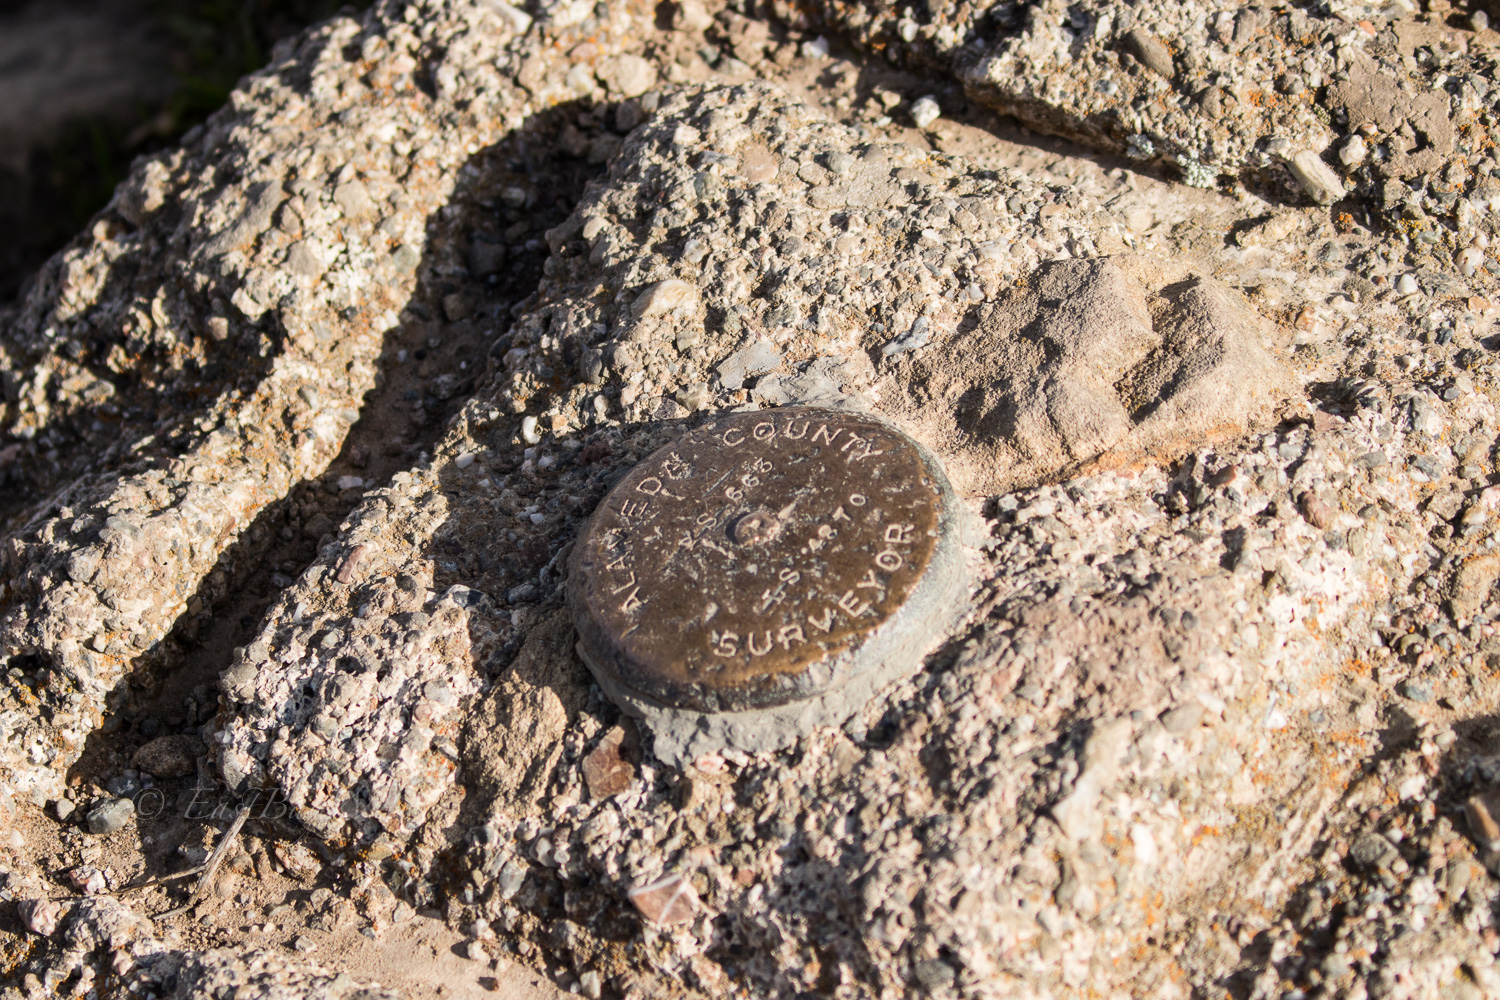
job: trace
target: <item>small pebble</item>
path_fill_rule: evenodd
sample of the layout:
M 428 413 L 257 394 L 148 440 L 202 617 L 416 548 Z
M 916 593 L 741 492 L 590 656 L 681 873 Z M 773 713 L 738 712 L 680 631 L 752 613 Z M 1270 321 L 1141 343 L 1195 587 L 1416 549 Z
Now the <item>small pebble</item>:
M 678 279 L 666 279 L 650 286 L 637 297 L 632 306 L 632 312 L 638 318 L 647 318 L 666 314 L 679 309 L 689 309 L 696 305 L 698 297 L 697 289 L 685 281 Z
M 1122 47 L 1142 65 L 1153 72 L 1169 80 L 1174 74 L 1174 65 L 1171 51 L 1165 42 L 1154 34 L 1142 28 L 1135 28 L 1128 32 L 1122 40 Z
M 917 128 L 926 129 L 941 117 L 941 107 L 933 96 L 923 96 L 912 105 L 911 114 L 913 122 Z
M 803 42 L 801 46 L 801 54 L 806 58 L 819 60 L 827 58 L 829 54 L 829 43 L 825 37 L 821 36 L 814 39 Z
M 1414 294 L 1419 291 L 1419 287 L 1414 277 L 1410 274 L 1404 274 L 1395 282 L 1395 291 L 1402 296 L 1406 296 Z
M 672 874 L 646 885 L 630 890 L 627 896 L 647 920 L 661 927 L 690 922 L 698 911 L 698 897 L 691 884 L 679 875 Z
M 129 822 L 135 811 L 134 805 L 129 799 L 121 798 L 106 799 L 89 812 L 86 820 L 90 832 L 96 835 L 108 835 L 120 830 Z
M 1311 200 L 1320 205 L 1330 205 L 1342 198 L 1345 194 L 1343 183 L 1334 170 L 1314 151 L 1304 149 L 1292 155 L 1288 161 L 1291 171 L 1304 191 Z
M 108 886 L 105 873 L 96 867 L 84 866 L 69 871 L 69 879 L 74 888 L 84 895 L 96 895 L 107 890 Z
M 1356 133 L 1349 138 L 1340 151 L 1339 156 L 1341 162 L 1347 167 L 1352 168 L 1362 163 L 1368 154 L 1368 147 L 1364 138 L 1360 134 Z
M 591 798 L 597 800 L 606 798 L 628 789 L 635 781 L 635 768 L 622 749 L 625 736 L 624 730 L 617 726 L 606 734 L 595 749 L 585 756 L 581 764 L 582 773 Z
M 1456 262 L 1462 274 L 1466 277 L 1472 277 L 1485 259 L 1484 252 L 1473 246 L 1462 249 L 1457 255 Z
M 61 904 L 54 900 L 42 899 L 24 899 L 17 904 L 17 911 L 23 925 L 33 933 L 45 937 L 54 933 L 62 914 Z
M 1403 695 L 1410 700 L 1422 703 L 1430 701 L 1432 696 L 1431 685 L 1427 683 L 1413 680 L 1408 680 L 1401 685 L 1400 690 Z
M 137 777 L 126 772 L 109 778 L 106 784 L 106 790 L 112 795 L 120 798 L 133 799 L 142 788 Z

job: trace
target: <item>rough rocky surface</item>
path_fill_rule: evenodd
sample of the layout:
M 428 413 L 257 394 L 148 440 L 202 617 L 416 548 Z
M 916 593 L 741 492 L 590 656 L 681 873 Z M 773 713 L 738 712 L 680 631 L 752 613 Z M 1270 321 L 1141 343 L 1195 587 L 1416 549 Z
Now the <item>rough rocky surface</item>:
M 1131 255 L 1042 264 L 1020 289 L 978 315 L 972 330 L 953 339 L 947 351 L 927 351 L 893 377 L 905 397 L 902 413 L 937 442 L 972 494 L 988 496 L 1154 457 L 1165 457 L 1266 422 L 1294 385 L 1292 373 L 1275 358 L 1275 331 L 1236 293 L 1185 268 Z
M 1419 15 L 1410 3 L 1382 7 L 1341 0 L 1312 6 L 1177 2 L 1137 9 L 1115 3 L 934 3 L 920 13 L 894 5 L 835 2 L 818 5 L 775 4 L 778 15 L 799 27 L 825 26 L 846 32 L 864 48 L 899 63 L 938 69 L 959 83 L 970 97 L 1036 128 L 1169 168 L 1190 186 L 1244 182 L 1284 199 L 1330 204 L 1356 193 L 1348 208 L 1377 212 L 1403 233 L 1414 252 L 1438 255 L 1446 264 L 1479 233 L 1491 230 L 1494 52 L 1488 25 L 1441 1 Z
M 1495 374 L 1484 129 L 1496 37 L 1450 11 L 1091 5 L 752 8 L 470 4 L 391 4 L 312 30 L 247 83 L 202 135 L 137 168 L 112 205 L 4 317 L 6 540 L 0 627 L 8 659 L 0 703 L 0 972 L 26 989 L 136 975 L 172 996 L 318 990 L 341 997 L 376 977 L 347 949 L 315 968 L 299 956 L 343 929 L 372 940 L 441 918 L 478 980 L 518 962 L 585 996 L 1481 996 L 1499 992 L 1497 690 Z M 941 456 L 983 530 L 968 609 L 937 652 L 848 721 L 771 754 L 709 753 L 672 768 L 599 691 L 576 656 L 561 591 L 571 538 L 615 479 L 709 413 L 807 402 L 872 409 L 898 421 Z M 124 879 L 202 864 L 243 804 L 257 811 L 205 899 L 169 886 L 115 899 Z M 1014 132 L 979 103 L 1101 149 L 1172 158 L 1170 177 Z M 147 792 L 190 813 L 208 785 L 225 811 L 162 827 Z M 85 833 L 109 800 L 137 806 L 114 833 Z M 845 43 L 895 55 L 906 73 L 868 62 Z M 204 922 L 145 921 L 187 901 Z
M 185 950 L 164 940 L 149 920 L 112 897 L 98 897 L 69 906 L 60 919 L 54 916 L 44 923 L 28 919 L 30 930 L 46 938 L 56 937 L 62 953 L 39 979 L 30 975 L 12 995 L 146 995 L 183 1000 L 231 995 L 262 1000 L 308 998 L 325 1000 L 399 1000 L 401 994 L 275 950 Z M 23 913 L 32 909 L 22 901 Z

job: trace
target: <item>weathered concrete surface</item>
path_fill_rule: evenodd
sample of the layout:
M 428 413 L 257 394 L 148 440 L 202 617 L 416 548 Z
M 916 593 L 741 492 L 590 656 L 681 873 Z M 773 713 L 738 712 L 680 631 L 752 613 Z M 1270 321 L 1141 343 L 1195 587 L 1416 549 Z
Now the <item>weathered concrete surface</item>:
M 969 97 L 1038 129 L 1170 170 L 1189 185 L 1211 187 L 1226 181 L 1247 183 L 1292 201 L 1341 202 L 1348 192 L 1402 230 L 1413 252 L 1447 264 L 1479 234 L 1492 232 L 1495 49 L 1488 27 L 1445 5 L 1420 15 L 1402 5 L 1384 8 L 1340 2 L 1307 9 L 1186 0 L 1139 10 L 1108 2 L 974 5 L 939 1 L 919 13 L 892 5 L 832 2 L 809 5 L 773 4 L 778 17 L 797 27 L 823 26 L 849 34 L 864 49 L 898 63 L 934 69 L 958 82 Z
M 394 337 L 435 306 L 449 325 L 422 329 L 432 351 L 478 307 L 484 346 L 427 365 L 455 407 L 390 481 L 359 485 L 347 517 L 315 527 L 321 550 L 286 580 L 221 677 L 219 716 L 194 723 L 231 789 L 277 788 L 308 835 L 343 862 L 334 886 L 438 911 L 478 949 L 509 947 L 581 991 L 640 996 L 1161 995 L 1480 995 L 1495 982 L 1492 876 L 1494 642 L 1495 390 L 1486 216 L 1446 200 L 1430 159 L 1378 160 L 1421 177 L 1408 191 L 1453 210 L 1441 235 L 1360 229 L 1345 207 L 1282 203 L 1240 137 L 1233 197 L 1162 185 L 1073 157 L 1037 170 L 991 135 L 928 120 L 931 143 L 883 118 L 939 83 L 906 76 L 904 97 L 843 62 L 808 72 L 810 102 L 760 80 L 821 59 L 821 44 L 728 11 L 678 10 L 671 58 L 621 59 L 647 13 L 549 7 L 530 25 L 513 9 L 452 4 L 410 20 L 394 6 L 316 31 L 246 91 L 295 104 L 275 74 L 302 75 L 344 108 L 320 135 L 358 126 L 377 170 L 333 171 L 311 136 L 233 108 L 224 114 L 250 149 L 290 198 L 374 241 L 390 218 L 428 233 L 417 278 L 361 263 L 370 289 L 346 304 L 326 270 L 302 297 L 262 302 L 254 272 L 296 282 L 291 234 L 250 236 L 269 201 L 255 178 L 219 179 L 218 161 L 142 164 L 106 220 L 131 218 L 187 272 L 150 326 L 97 321 L 132 377 L 120 450 L 86 458 L 97 415 L 64 330 L 69 261 L 113 259 L 97 233 L 56 262 L 7 335 L 9 445 L 26 479 L 69 492 L 16 518 L 2 596 L 15 678 L 3 704 L 3 809 L 31 823 L 66 800 L 56 781 L 111 686 L 174 626 L 252 512 L 331 461 L 366 391 L 394 372 L 363 297 L 395 313 Z M 684 769 L 658 761 L 576 661 L 560 595 L 570 539 L 616 476 L 707 412 L 808 400 L 878 409 L 939 452 L 985 527 L 975 606 L 936 653 L 854 716 L 777 754 L 707 753 Z M 1153 28 L 1110 6 L 1111 30 L 1073 39 L 1149 97 L 1193 62 L 1174 42 L 1204 22 L 1227 52 L 1244 14 L 1250 46 L 1304 18 L 1170 8 Z M 602 174 L 549 221 L 534 295 L 485 293 L 525 236 L 526 190 L 466 160 L 482 140 L 541 173 L 592 160 Z M 1027 31 L 972 47 L 1014 60 L 1006 86 L 1042 92 L 1060 77 L 1062 11 L 1042 6 Z M 1271 108 L 1289 127 L 1335 129 L 1318 113 L 1364 107 L 1351 56 L 1349 88 L 1330 70 L 1309 111 Z M 209 318 L 224 295 L 234 337 L 182 339 L 167 303 Z M 250 351 L 259 304 L 288 334 L 200 376 L 196 352 Z M 1447 29 L 1399 16 L 1378 26 L 1401 48 L 1444 47 Z M 227 188 L 223 208 L 160 226 L 196 185 Z M 1087 107 L 1048 97 L 1061 131 L 1087 138 L 1099 128 Z M 1407 196 L 1359 181 L 1356 207 L 1387 216 Z M 529 115 L 587 91 L 599 101 L 529 126 Z M 695 52 L 708 27 L 724 79 L 696 86 L 710 71 Z M 129 288 L 154 292 L 162 279 L 142 249 Z M 298 347 L 297 322 L 321 315 L 329 337 Z M 1166 101 L 1158 130 L 1203 119 Z M 144 435 L 189 399 L 178 416 L 184 437 Z M 1491 37 L 1478 32 L 1464 59 L 1490 59 Z M 48 458 L 67 425 L 84 445 Z M 288 871 L 312 858 L 277 844 Z M 291 457 L 245 450 L 259 435 Z M 390 266 L 411 235 L 385 236 Z
M 982 312 L 972 331 L 956 336 L 946 352 L 929 351 L 893 377 L 905 397 L 902 413 L 937 443 L 971 494 L 988 496 L 1060 478 L 1120 467 L 1149 458 L 1160 460 L 1266 423 L 1296 387 L 1296 378 L 1279 359 L 1276 332 L 1237 293 L 1180 265 L 1131 256 L 1045 264 L 1007 299 Z

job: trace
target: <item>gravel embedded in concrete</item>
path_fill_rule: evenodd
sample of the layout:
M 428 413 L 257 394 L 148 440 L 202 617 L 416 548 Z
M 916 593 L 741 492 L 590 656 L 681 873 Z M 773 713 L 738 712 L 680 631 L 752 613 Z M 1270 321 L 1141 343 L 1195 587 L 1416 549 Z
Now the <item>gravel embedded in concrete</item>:
M 691 0 L 664 14 L 560 3 L 519 8 L 454 0 L 338 18 L 285 45 L 198 136 L 137 166 L 108 211 L 52 264 L 4 322 L 7 536 L 0 615 L 7 659 L 0 697 L 0 887 L 30 930 L 0 931 L 5 962 L 80 990 L 163 958 L 161 979 L 268 991 L 316 980 L 340 997 L 361 989 L 288 950 L 328 925 L 359 919 L 374 935 L 421 910 L 438 914 L 496 961 L 528 962 L 586 995 L 1014 995 L 1051 993 L 1423 996 L 1497 989 L 1489 797 L 1500 784 L 1488 715 L 1497 692 L 1494 162 L 1488 151 L 1495 38 L 1451 11 L 1054 3 L 900 10 L 828 2 L 766 21 Z M 812 403 L 885 413 L 940 455 L 982 529 L 972 561 L 978 601 L 937 650 L 848 719 L 774 753 L 712 748 L 669 766 L 588 678 L 561 597 L 569 544 L 607 489 L 643 457 L 719 412 Z M 200 766 L 239 795 L 273 792 L 300 825 L 262 829 L 211 892 L 230 911 L 256 863 L 303 886 L 307 905 L 245 914 L 275 948 L 169 944 L 125 902 L 101 894 L 49 908 L 71 872 L 120 876 L 119 842 L 73 829 L 108 788 L 189 793 Z M 132 682 L 172 675 L 231 595 L 238 565 L 265 564 L 267 588 L 219 682 L 151 726 L 130 711 Z M 1040 143 L 979 112 L 993 106 L 1120 160 Z M 347 441 L 391 456 L 393 477 L 339 454 Z M 221 830 L 167 853 L 202 864 Z M 394 412 L 405 422 L 388 442 L 358 425 Z

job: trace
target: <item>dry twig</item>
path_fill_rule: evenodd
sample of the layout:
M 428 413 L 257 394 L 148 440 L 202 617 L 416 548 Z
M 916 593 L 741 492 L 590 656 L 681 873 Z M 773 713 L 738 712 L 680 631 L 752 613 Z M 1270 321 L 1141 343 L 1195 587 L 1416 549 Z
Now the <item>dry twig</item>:
M 251 810 L 251 806 L 245 806 L 240 811 L 233 822 L 201 869 L 202 874 L 191 890 L 187 901 L 181 906 L 157 915 L 155 919 L 159 920 L 174 916 L 191 908 L 202 896 L 211 882 L 215 872 L 234 843 Z

